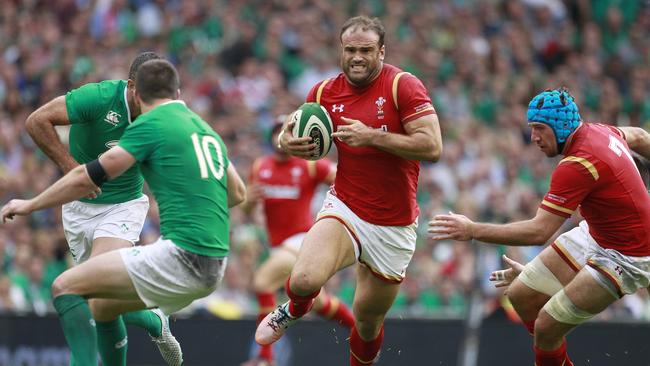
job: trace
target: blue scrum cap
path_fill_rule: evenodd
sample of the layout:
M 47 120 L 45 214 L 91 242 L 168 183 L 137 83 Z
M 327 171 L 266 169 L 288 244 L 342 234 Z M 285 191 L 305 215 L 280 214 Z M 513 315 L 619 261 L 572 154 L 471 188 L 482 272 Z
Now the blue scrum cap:
M 557 89 L 555 90 L 547 90 L 535 96 L 528 105 L 527 118 L 528 122 L 536 122 L 543 123 L 551 127 L 555 134 L 557 143 L 560 144 L 564 143 L 569 135 L 579 126 L 581 118 L 577 107 L 572 96 L 565 89 Z

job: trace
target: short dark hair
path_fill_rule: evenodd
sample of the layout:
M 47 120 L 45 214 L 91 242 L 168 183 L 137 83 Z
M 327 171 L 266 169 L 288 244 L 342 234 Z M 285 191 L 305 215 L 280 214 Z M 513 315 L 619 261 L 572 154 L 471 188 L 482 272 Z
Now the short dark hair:
M 367 16 L 357 16 L 349 19 L 344 23 L 341 29 L 339 38 L 342 40 L 342 35 L 350 28 L 360 28 L 364 31 L 370 30 L 376 33 L 379 37 L 379 47 L 382 47 L 384 44 L 385 33 L 385 29 L 382 23 L 377 17 L 371 18 Z
M 144 52 L 139 54 L 132 62 L 129 70 L 128 79 L 135 81 L 137 71 L 142 64 L 150 60 L 163 59 L 163 58 L 154 52 L 147 51 L 149 52 Z
M 148 103 L 156 99 L 176 99 L 176 94 L 180 84 L 178 74 L 174 66 L 169 62 L 163 59 L 148 60 L 140 66 L 136 75 L 136 91 L 143 102 Z

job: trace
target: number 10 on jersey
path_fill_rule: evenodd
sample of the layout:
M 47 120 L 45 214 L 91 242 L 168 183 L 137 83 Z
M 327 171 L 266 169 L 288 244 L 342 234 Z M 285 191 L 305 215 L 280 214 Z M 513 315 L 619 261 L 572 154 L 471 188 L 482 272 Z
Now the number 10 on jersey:
M 220 145 L 216 139 L 213 136 L 207 135 L 201 137 L 201 141 L 199 143 L 199 137 L 197 133 L 193 133 L 191 137 L 194 148 L 199 165 L 201 177 L 203 179 L 209 178 L 208 173 L 208 166 L 213 177 L 218 180 L 222 179 L 224 175 L 224 162 L 223 153 Z M 214 150 L 216 151 L 218 164 L 218 169 L 215 167 L 210 148 L 210 145 L 214 146 Z

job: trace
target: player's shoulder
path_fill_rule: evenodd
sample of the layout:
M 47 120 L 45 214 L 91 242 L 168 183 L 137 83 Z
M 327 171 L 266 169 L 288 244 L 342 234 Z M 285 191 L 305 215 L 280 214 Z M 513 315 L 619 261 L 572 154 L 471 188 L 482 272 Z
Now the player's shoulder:
M 380 77 L 384 78 L 392 82 L 397 82 L 395 81 L 404 82 L 408 82 L 419 81 L 418 77 L 409 72 L 390 64 L 384 64 L 382 69 L 382 73 Z
M 410 73 L 408 73 L 398 67 L 391 64 L 384 63 L 382 67 L 382 71 L 381 72 L 380 77 L 388 79 L 392 79 L 399 74 L 405 75 Z
M 574 133 L 576 143 L 570 145 L 575 145 L 574 148 L 596 156 L 608 150 L 603 148 L 612 144 L 612 143 L 619 144 L 624 143 L 624 135 L 620 129 L 615 126 L 609 125 L 602 123 L 587 123 L 583 122 Z
M 127 81 L 123 80 L 103 80 L 101 81 L 88 83 L 84 84 L 73 90 L 88 91 L 95 91 L 100 93 L 113 94 L 117 91 L 123 91 L 127 84 Z
M 124 98 L 124 91 L 127 85 L 126 80 L 103 80 L 103 81 L 88 83 L 82 85 L 69 91 L 66 95 L 66 99 L 71 99 L 71 97 L 80 98 L 93 98 L 98 104 L 105 100 L 113 100 L 116 98 Z
M 613 134 L 619 137 L 624 138 L 624 134 L 622 130 L 616 126 L 600 122 L 594 122 L 586 124 L 592 127 L 592 130 L 599 131 L 602 133 L 607 134 Z

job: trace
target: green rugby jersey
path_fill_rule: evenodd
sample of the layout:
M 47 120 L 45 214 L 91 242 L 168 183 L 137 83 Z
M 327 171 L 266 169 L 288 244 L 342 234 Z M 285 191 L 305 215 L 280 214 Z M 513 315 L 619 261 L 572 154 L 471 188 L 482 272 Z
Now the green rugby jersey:
M 127 127 L 131 122 L 131 117 L 126 97 L 127 89 L 127 81 L 121 80 L 109 80 L 96 83 L 89 83 L 71 91 L 66 94 L 66 101 L 67 111 L 71 125 L 69 138 L 70 152 L 74 159 L 81 164 L 89 162 L 96 159 L 110 148 L 116 145 Z M 141 197 L 142 193 L 143 179 L 137 166 L 134 166 L 118 178 L 106 183 L 102 186 L 102 193 L 95 199 L 81 199 L 79 201 L 96 204 L 110 204 L 121 203 Z
M 227 168 L 229 163 L 226 147 L 221 138 L 208 124 L 186 106 L 183 101 L 175 100 L 160 105 L 138 117 L 135 122 L 128 127 L 118 144 L 137 159 L 142 173 L 159 205 L 162 238 L 172 241 L 181 248 L 194 253 L 209 256 L 222 257 L 227 255 L 229 246 L 229 217 L 227 191 Z

